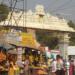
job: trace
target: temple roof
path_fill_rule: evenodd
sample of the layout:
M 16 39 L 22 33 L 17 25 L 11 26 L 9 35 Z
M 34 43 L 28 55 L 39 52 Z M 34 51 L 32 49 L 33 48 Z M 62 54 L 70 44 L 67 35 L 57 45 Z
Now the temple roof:
M 75 32 L 75 30 L 72 28 L 68 26 L 67 21 L 63 18 L 61 19 L 56 16 L 54 16 L 50 14 L 45 12 L 44 7 L 42 5 L 38 5 L 38 7 L 37 5 L 34 12 L 31 11 L 33 10 L 30 10 L 26 12 L 21 11 L 17 12 L 14 11 L 12 14 L 12 17 L 11 15 L 11 11 L 8 16 L 8 17 L 5 21 L 0 23 L 1 26 L 15 26 L 18 27 L 16 26 L 21 27 L 32 28 L 36 29 L 40 29 L 53 30 L 60 31 L 71 32 Z

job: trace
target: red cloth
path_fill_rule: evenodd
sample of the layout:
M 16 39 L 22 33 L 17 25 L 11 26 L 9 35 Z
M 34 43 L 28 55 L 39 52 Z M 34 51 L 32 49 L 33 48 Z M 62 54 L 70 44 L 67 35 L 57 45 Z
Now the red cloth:
M 72 64 L 70 64 L 69 75 L 73 75 L 74 71 L 74 65 Z

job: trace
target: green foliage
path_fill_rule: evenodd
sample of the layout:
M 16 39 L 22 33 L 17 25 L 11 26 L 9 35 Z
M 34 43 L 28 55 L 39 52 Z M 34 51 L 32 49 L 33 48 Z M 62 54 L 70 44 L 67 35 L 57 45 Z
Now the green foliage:
M 75 25 L 71 20 L 70 22 L 69 20 L 68 25 L 74 29 L 75 29 Z
M 75 33 L 72 33 L 68 36 L 72 37 L 70 39 L 70 45 L 75 45 Z M 75 25 L 71 20 L 70 22 L 69 20 L 68 25 L 74 29 L 75 29 Z
M 70 34 L 71 38 L 70 39 L 70 45 L 75 46 L 75 33 Z
M 0 5 L 0 22 L 5 20 L 8 16 L 9 12 L 9 9 L 7 5 L 1 4 Z
M 37 31 L 36 35 L 37 33 L 37 39 L 41 44 L 45 44 L 47 46 L 51 48 L 49 49 L 53 49 L 57 47 L 58 42 L 58 38 L 54 37 L 53 34 L 47 31 L 43 31 L 39 30 L 40 31 Z

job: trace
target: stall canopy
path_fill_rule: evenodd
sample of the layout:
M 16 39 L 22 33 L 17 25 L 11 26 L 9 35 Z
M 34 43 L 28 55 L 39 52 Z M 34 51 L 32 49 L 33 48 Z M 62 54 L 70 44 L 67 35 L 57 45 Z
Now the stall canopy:
M 7 43 L 1 43 L 0 41 L 0 46 L 2 49 L 9 50 L 15 48 L 15 47 Z
M 32 34 L 28 33 L 20 33 L 19 35 L 15 33 L 16 34 L 12 33 L 14 34 L 10 33 L 11 35 L 10 37 L 9 33 L 6 38 L 7 42 L 13 45 L 17 46 L 28 47 L 37 49 L 38 48 L 38 44 L 36 40 L 35 39 Z
M 17 51 L 15 50 L 9 50 L 8 53 L 11 54 L 17 54 Z

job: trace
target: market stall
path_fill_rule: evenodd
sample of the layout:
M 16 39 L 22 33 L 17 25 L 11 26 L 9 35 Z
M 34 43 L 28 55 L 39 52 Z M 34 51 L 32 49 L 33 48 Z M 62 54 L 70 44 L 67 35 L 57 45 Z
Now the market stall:
M 32 34 L 28 33 L 23 33 L 23 32 L 18 34 L 17 32 L 13 33 L 15 32 L 10 33 L 12 32 L 9 32 L 8 36 L 7 34 L 7 42 L 14 46 L 16 48 L 17 54 L 15 51 L 14 53 L 16 53 L 17 57 L 18 58 L 16 58 L 17 62 L 22 62 L 22 64 L 25 60 L 27 54 L 29 57 L 30 65 L 29 63 L 30 68 L 34 71 L 33 72 L 36 72 L 33 70 L 38 70 L 43 66 L 41 65 L 45 65 L 45 66 L 47 65 L 43 63 L 45 63 L 43 56 L 43 54 L 42 50 L 39 50 L 39 47 L 38 49 L 36 41 Z M 11 59 L 16 57 L 13 57 L 14 56 L 16 55 L 13 55 L 12 57 L 10 56 L 7 57 L 11 57 L 10 59 L 14 60 L 13 59 Z M 12 53 L 14 52 L 10 52 Z M 11 55 L 13 54 L 9 54 Z M 34 74 L 35 73 L 33 73 L 33 74 Z
M 7 75 L 8 71 L 6 64 L 6 60 L 7 56 L 6 58 L 6 52 L 2 49 L 4 48 L 0 48 L 0 75 Z
M 8 62 L 13 61 L 14 64 L 17 60 L 17 52 L 14 48 L 13 50 L 9 50 L 7 53 L 7 60 L 10 61 Z
M 13 46 L 7 43 L 7 42 L 0 39 L 0 74 L 3 75 L 8 75 L 8 68 L 9 66 L 7 64 L 8 58 L 8 54 L 7 53 L 11 48 L 13 51 L 14 47 Z

